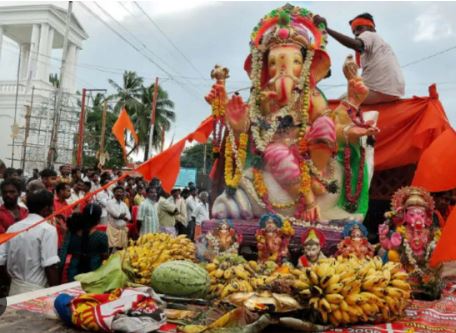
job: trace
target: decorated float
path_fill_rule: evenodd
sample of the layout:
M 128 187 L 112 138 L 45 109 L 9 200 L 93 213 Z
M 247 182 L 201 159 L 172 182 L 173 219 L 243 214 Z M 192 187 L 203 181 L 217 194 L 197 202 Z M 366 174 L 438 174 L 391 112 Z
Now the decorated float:
M 146 234 L 109 258 L 97 271 L 76 276 L 84 292 L 59 293 L 53 304 L 59 317 L 68 327 L 96 331 L 251 333 L 257 332 L 328 331 L 350 329 L 405 332 L 425 324 L 449 333 L 456 322 L 453 284 L 442 279 L 440 265 L 429 265 L 441 232 L 433 219 L 434 202 L 429 192 L 417 186 L 403 187 L 407 175 L 396 182 L 392 181 L 400 168 L 417 162 L 422 151 L 442 132 L 449 128 L 434 87 L 429 98 L 415 98 L 365 109 L 362 103 L 368 92 L 360 77 L 348 74 L 354 64 L 349 57 L 344 65 L 347 81 L 347 98 L 341 101 L 327 101 L 318 84 L 330 71 L 330 59 L 325 50 L 327 40 L 324 26 L 315 27 L 312 13 L 303 8 L 286 5 L 267 14 L 254 29 L 250 40 L 251 52 L 244 65 L 253 83 L 248 102 L 237 95 L 229 96 L 225 93 L 229 70 L 217 65 L 210 75 L 217 81 L 206 98 L 212 107 L 212 117 L 203 123 L 199 129 L 157 157 L 155 162 L 174 161 L 188 138 L 201 140 L 200 129 L 212 126 L 214 152 L 212 220 L 202 223 L 203 234 L 194 244 L 184 236 L 175 237 L 163 234 Z M 364 222 L 367 212 L 370 184 L 372 195 L 389 193 L 390 211 L 378 221 L 379 244 L 370 244 Z M 150 177 L 160 175 L 160 170 L 142 167 L 137 169 Z M 410 121 L 405 140 L 396 126 Z M 390 179 L 387 189 L 374 188 L 381 180 Z M 162 183 L 169 188 L 173 178 L 163 175 Z M 395 158 L 390 149 L 403 155 Z M 399 108 L 408 108 L 409 112 L 399 113 Z M 420 298 L 434 301 L 421 303 Z

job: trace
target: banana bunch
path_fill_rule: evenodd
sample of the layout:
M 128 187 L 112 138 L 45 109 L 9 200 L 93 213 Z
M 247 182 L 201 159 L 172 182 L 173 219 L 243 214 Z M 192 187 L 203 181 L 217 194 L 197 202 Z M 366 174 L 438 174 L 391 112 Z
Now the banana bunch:
M 379 320 L 384 321 L 391 321 L 402 314 L 409 302 L 411 293 L 411 288 L 407 280 L 408 275 L 402 269 L 401 264 L 390 262 L 384 265 L 379 257 L 369 259 L 347 258 L 338 257 L 321 260 L 318 264 L 301 270 L 295 269 L 290 272 L 295 275 L 294 287 L 300 299 L 301 303 L 306 304 L 320 315 L 322 322 L 338 326 L 342 324 L 349 324 Z
M 224 299 L 229 295 L 238 292 L 251 292 L 264 289 L 275 280 L 275 276 L 271 275 L 276 269 L 277 265 L 271 261 L 263 264 L 259 264 L 255 261 L 247 261 L 241 256 L 228 254 L 215 258 L 213 262 L 206 264 L 206 270 L 208 271 L 211 281 L 211 285 L 209 289 L 210 297 L 215 298 Z
M 151 276 L 154 269 L 162 263 L 172 260 L 187 260 L 196 261 L 196 251 L 194 243 L 184 235 L 174 237 L 170 235 L 162 233 L 158 233 L 154 234 L 150 233 L 142 236 L 136 241 L 131 241 L 130 246 L 123 250 L 124 251 L 135 274 L 135 282 L 146 285 L 150 285 Z

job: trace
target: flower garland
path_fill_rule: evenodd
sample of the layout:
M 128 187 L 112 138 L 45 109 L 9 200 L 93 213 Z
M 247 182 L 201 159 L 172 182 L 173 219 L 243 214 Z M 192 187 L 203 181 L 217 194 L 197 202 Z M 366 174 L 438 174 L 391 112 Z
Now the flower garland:
M 350 212 L 355 212 L 358 207 L 358 201 L 360 197 L 362 189 L 363 183 L 364 174 L 365 158 L 365 151 L 364 147 L 360 146 L 360 162 L 357 181 L 354 194 L 352 191 L 352 183 L 351 154 L 351 148 L 348 143 L 344 148 L 344 156 L 345 190 L 345 196 L 347 201 L 346 205 L 346 209 Z
M 354 194 L 352 187 L 352 179 L 351 156 L 351 148 L 349 143 L 347 139 L 344 149 L 344 166 L 345 182 L 344 182 L 346 202 L 345 206 L 348 211 L 354 213 L 358 208 L 358 202 L 361 194 L 363 183 L 365 163 L 365 148 L 360 144 L 360 163 L 358 169 L 358 176 Z M 370 125 L 365 124 L 361 113 L 358 109 L 355 114 L 350 106 L 347 112 L 355 126 L 366 128 Z
M 296 88 L 293 93 L 290 103 L 280 109 L 277 113 L 269 128 L 262 133 L 259 125 L 261 122 L 260 102 L 258 96 L 260 96 L 262 64 L 262 54 L 257 48 L 252 48 L 253 65 L 252 78 L 254 88 L 249 100 L 249 111 L 252 122 L 251 131 L 257 150 L 263 152 L 271 141 L 276 132 L 279 125 L 279 118 L 290 113 L 290 106 L 294 107 L 299 100 L 302 91 L 301 120 L 301 125 L 299 130 L 298 139 L 301 148 L 306 131 L 309 114 L 310 100 L 310 67 L 312 63 L 314 52 L 309 50 L 302 68 L 299 81 Z M 297 199 L 293 201 L 285 203 L 276 203 L 270 201 L 268 191 L 264 181 L 262 170 L 253 167 L 253 184 L 258 196 L 263 202 L 269 211 L 274 212 L 274 208 L 279 209 L 291 208 L 301 201 L 305 205 L 304 200 L 300 199 L 310 191 L 311 181 L 307 164 L 303 159 L 300 163 L 301 175 L 299 195 Z
M 310 171 L 307 163 L 303 158 L 300 162 L 300 175 L 301 175 L 299 191 L 298 204 L 294 214 L 296 218 L 300 219 L 304 219 L 305 211 L 308 209 L 313 207 L 314 203 L 307 203 L 307 196 L 311 190 L 311 182 Z
M 242 175 L 243 167 L 244 167 L 247 155 L 247 151 L 248 135 L 245 133 L 241 133 L 239 139 L 239 146 L 237 150 L 235 147 L 235 140 L 229 135 L 227 139 L 225 145 L 225 182 L 228 187 L 233 188 L 237 188 L 241 179 Z M 233 166 L 233 151 L 235 152 L 236 166 Z
M 262 170 L 256 169 L 258 168 L 253 168 L 253 184 L 256 192 L 263 202 L 267 210 L 273 213 L 276 213 L 274 208 L 279 209 L 285 209 L 293 207 L 297 203 L 299 199 L 290 202 L 284 203 L 278 203 L 272 202 L 269 198 L 268 190 L 265 184 Z
M 407 260 L 410 265 L 413 266 L 414 271 L 418 276 L 422 277 L 426 274 L 425 273 L 417 264 L 417 262 L 413 253 L 413 251 L 410 246 L 408 240 L 404 239 L 403 245 L 405 250 Z M 424 257 L 424 262 L 428 262 L 436 244 L 436 240 L 435 239 L 427 246 L 426 251 Z
M 218 93 L 216 97 L 211 104 L 212 111 L 212 115 L 214 119 L 213 126 L 213 135 L 212 150 L 214 158 L 218 158 L 220 152 L 220 148 L 222 143 L 222 138 L 221 140 L 224 124 L 224 117 L 226 109 L 225 101 L 221 98 L 223 97 Z
M 307 161 L 308 167 L 310 171 L 310 174 L 315 177 L 317 181 L 321 183 L 329 193 L 337 193 L 338 189 L 338 185 L 336 180 L 334 179 L 335 173 L 334 160 L 331 160 L 330 165 L 329 163 L 327 174 L 329 175 L 325 178 L 320 171 L 316 168 L 312 160 L 310 159 L 308 160 Z

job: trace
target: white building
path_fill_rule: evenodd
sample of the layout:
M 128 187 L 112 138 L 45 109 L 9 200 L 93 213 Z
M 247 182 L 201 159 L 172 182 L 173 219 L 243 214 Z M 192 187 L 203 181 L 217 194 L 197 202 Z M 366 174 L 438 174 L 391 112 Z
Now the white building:
M 51 68 L 51 61 L 56 62 L 53 50 L 62 49 L 67 18 L 67 10 L 51 5 L 31 5 L 23 6 L 12 6 L 0 7 L 0 64 L 2 56 L 2 45 L 15 43 L 20 49 L 20 56 L 18 97 L 16 117 L 16 124 L 19 129 L 15 140 L 14 159 L 14 167 L 20 168 L 25 166 L 26 171 L 32 168 L 41 168 L 45 166 L 51 134 L 52 123 L 55 115 L 54 100 L 56 93 L 56 88 L 48 81 Z M 77 126 L 79 113 L 75 94 L 75 76 L 78 57 L 83 41 L 89 37 L 73 14 L 72 14 L 68 39 L 67 57 L 64 70 L 64 81 L 62 85 L 65 94 L 63 100 L 63 110 L 60 116 L 57 159 L 56 163 L 67 163 L 72 161 L 72 151 L 74 147 L 74 136 L 78 130 Z M 16 95 L 16 80 L 4 80 L 0 72 L 0 120 L 3 130 L 8 121 L 8 131 L 0 130 L 0 157 L 9 167 L 12 157 L 12 128 L 14 120 Z M 26 123 L 26 114 L 31 108 L 31 114 Z M 57 59 L 59 69 L 61 59 Z M 23 140 L 27 142 L 25 150 Z

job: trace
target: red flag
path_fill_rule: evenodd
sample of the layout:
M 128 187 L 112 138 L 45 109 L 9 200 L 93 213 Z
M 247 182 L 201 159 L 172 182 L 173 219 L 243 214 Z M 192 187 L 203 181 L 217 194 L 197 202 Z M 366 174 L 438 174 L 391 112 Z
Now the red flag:
M 451 128 L 446 130 L 435 139 L 423 153 L 418 163 L 412 185 L 422 187 L 431 192 L 437 192 L 449 190 L 456 188 L 456 132 Z
M 191 141 L 195 140 L 201 143 L 205 143 L 212 131 L 213 127 L 213 122 L 212 117 L 207 117 L 195 131 L 184 138 L 161 153 L 150 159 L 138 167 L 136 170 L 142 174 L 146 180 L 150 180 L 155 177 L 159 178 L 165 191 L 170 192 L 172 189 L 177 179 L 180 168 L 180 158 L 185 147 L 186 140 Z
M 200 143 L 206 143 L 209 137 L 213 130 L 213 123 L 214 121 L 212 117 L 209 117 L 202 121 L 199 127 L 192 133 L 188 135 L 188 139 L 191 143 L 194 140 Z
M 456 209 L 453 209 L 450 214 L 442 230 L 441 238 L 437 244 L 435 249 L 430 259 L 429 263 L 431 267 L 435 267 L 441 263 L 456 260 L 456 248 L 454 238 L 456 234 Z
M 150 159 L 137 168 L 136 171 L 142 174 L 146 180 L 150 181 L 152 178 L 156 177 L 160 179 L 164 190 L 169 193 L 172 189 L 177 179 L 180 168 L 180 158 L 185 147 L 186 137 L 161 153 Z
M 137 145 L 139 140 L 136 132 L 132 122 L 124 107 L 120 113 L 118 118 L 112 128 L 112 132 L 118 141 L 122 148 L 125 161 L 127 154 L 126 150 L 125 137 L 125 130 L 129 130 L 134 141 Z

